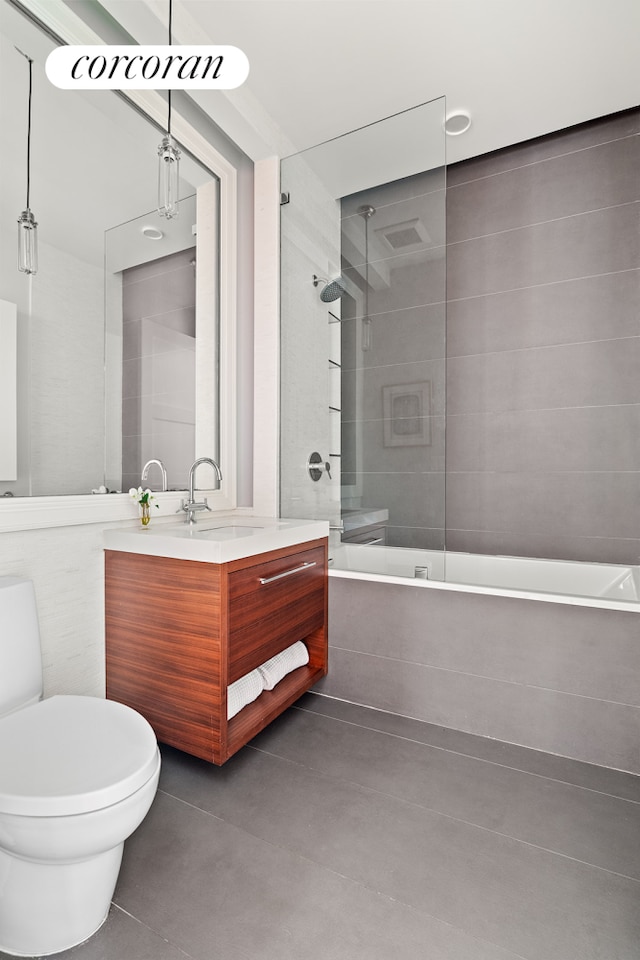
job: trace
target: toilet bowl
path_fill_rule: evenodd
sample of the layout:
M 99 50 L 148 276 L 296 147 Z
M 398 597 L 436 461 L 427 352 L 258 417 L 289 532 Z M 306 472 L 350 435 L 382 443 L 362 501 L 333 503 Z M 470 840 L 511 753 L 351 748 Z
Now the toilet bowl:
M 33 597 L 31 582 L 0 577 L 0 951 L 19 956 L 44 956 L 65 950 L 88 939 L 106 920 L 119 871 L 125 840 L 143 820 L 155 797 L 160 770 L 160 758 L 155 734 L 145 718 L 130 708 L 117 702 L 86 696 L 56 696 L 24 705 L 1 714 L 7 662 L 19 674 L 17 659 L 6 652 L 8 641 L 6 610 L 11 609 L 11 634 L 16 639 L 21 631 L 14 632 L 16 604 Z

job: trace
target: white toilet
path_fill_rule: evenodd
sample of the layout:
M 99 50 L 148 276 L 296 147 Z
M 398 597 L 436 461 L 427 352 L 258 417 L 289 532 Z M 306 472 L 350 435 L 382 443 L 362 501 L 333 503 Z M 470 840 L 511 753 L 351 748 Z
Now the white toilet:
M 124 842 L 145 817 L 154 799 L 160 771 L 160 757 L 154 732 L 145 719 L 129 707 L 99 698 L 80 696 L 55 696 L 42 701 L 42 668 L 35 598 L 32 581 L 0 576 L 0 951 L 19 956 L 43 956 L 67 949 L 89 938 L 105 921 L 119 872 Z

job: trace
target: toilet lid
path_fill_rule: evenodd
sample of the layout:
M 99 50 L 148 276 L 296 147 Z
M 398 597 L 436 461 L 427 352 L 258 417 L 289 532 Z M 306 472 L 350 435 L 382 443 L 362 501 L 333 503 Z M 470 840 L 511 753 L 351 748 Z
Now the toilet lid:
M 98 810 L 118 802 L 136 791 L 153 775 L 160 761 L 155 734 L 147 721 L 133 709 L 114 701 L 82 696 L 55 696 L 0 718 L 0 812 L 29 816 L 61 816 Z

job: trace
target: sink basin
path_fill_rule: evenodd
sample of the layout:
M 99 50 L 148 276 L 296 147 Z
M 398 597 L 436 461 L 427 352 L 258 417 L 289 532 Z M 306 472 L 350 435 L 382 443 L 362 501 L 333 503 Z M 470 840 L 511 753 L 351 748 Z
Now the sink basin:
M 256 531 L 263 530 L 263 527 L 253 526 L 246 526 L 230 525 L 204 529 L 196 529 L 192 531 L 192 536 L 199 536 L 216 540 L 228 540 L 240 537 L 245 537 L 254 535 Z
M 183 521 L 155 519 L 148 527 L 135 526 L 106 530 L 104 536 L 105 549 L 213 563 L 223 563 L 329 536 L 329 521 L 268 518 L 233 515 L 228 516 L 210 516 L 188 525 Z

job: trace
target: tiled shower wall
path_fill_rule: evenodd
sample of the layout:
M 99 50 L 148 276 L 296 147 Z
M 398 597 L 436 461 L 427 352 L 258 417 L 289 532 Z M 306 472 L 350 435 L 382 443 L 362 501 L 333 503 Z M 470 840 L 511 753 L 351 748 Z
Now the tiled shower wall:
M 448 550 L 623 563 L 640 563 L 640 109 L 632 110 L 448 167 L 447 193 L 447 402 L 446 543 Z
M 342 200 L 342 272 L 356 295 L 343 299 L 342 328 L 342 429 L 343 497 L 358 498 L 361 507 L 388 510 L 386 541 L 389 545 L 435 549 L 444 548 L 445 500 L 445 171 L 442 167 L 359 192 Z M 406 240 L 393 248 L 385 238 L 401 236 Z M 370 219 L 361 215 L 365 208 L 374 208 Z

